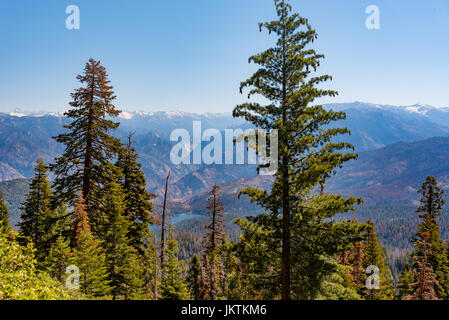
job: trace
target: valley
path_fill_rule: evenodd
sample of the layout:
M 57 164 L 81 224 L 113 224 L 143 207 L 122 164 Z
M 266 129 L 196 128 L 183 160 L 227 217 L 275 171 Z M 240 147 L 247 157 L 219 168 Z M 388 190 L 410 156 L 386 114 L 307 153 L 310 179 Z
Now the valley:
M 405 107 L 382 106 L 358 102 L 325 106 L 347 112 L 347 120 L 342 121 L 352 132 L 347 140 L 355 145 L 360 158 L 348 163 L 327 181 L 325 191 L 363 198 L 364 202 L 357 211 L 342 215 L 337 219 L 349 219 L 356 218 L 361 221 L 372 220 L 375 224 L 380 240 L 387 250 L 390 258 L 390 268 L 411 247 L 410 238 L 417 220 L 415 209 L 419 197 L 416 191 L 427 175 L 434 175 L 444 188 L 449 191 L 449 126 L 445 125 L 449 119 L 449 110 L 418 105 Z M 201 121 L 203 129 L 250 128 L 242 119 L 233 119 L 230 114 L 192 114 L 181 112 L 123 112 L 120 119 L 121 125 L 116 135 L 124 140 L 128 132 L 133 132 L 140 161 L 147 180 L 147 189 L 158 196 L 153 201 L 154 210 L 158 215 L 162 210 L 162 196 L 166 174 L 170 169 L 172 176 L 170 181 L 168 203 L 169 213 L 179 232 L 195 230 L 200 236 L 204 231 L 207 193 L 215 182 L 222 187 L 222 198 L 228 234 L 235 239 L 240 232 L 233 222 L 235 217 L 257 215 L 263 212 L 256 204 L 251 203 L 246 196 L 238 197 L 239 190 L 250 186 L 268 190 L 273 177 L 257 176 L 255 165 L 175 165 L 170 162 L 170 150 L 174 143 L 169 140 L 170 132 L 178 128 L 192 131 L 192 121 Z M 63 150 L 52 138 L 63 130 L 61 126 L 65 121 L 61 114 L 27 114 L 16 112 L 11 114 L 0 114 L 0 186 L 11 212 L 11 223 L 16 226 L 20 218 L 20 204 L 24 201 L 35 160 L 41 155 L 48 163 Z M 445 210 L 440 220 L 443 238 L 449 238 L 449 211 Z M 181 240 L 181 258 L 188 258 L 189 250 Z M 195 242 L 202 241 L 201 235 Z
M 392 107 L 355 102 L 331 106 L 337 110 L 345 111 L 348 117 L 342 122 L 353 131 L 348 140 L 355 145 L 360 157 L 348 163 L 326 182 L 326 190 L 348 196 L 362 197 L 365 201 L 358 211 L 347 214 L 340 219 L 356 217 L 362 221 L 369 219 L 375 222 L 382 243 L 391 251 L 396 247 L 402 250 L 410 246 L 408 238 L 416 221 L 414 209 L 419 199 L 416 191 L 427 175 L 434 175 L 445 189 L 449 191 L 449 126 L 443 125 L 449 116 L 449 109 L 439 109 L 426 106 Z M 166 173 L 170 170 L 172 174 L 169 186 L 168 209 L 180 230 L 191 229 L 195 222 L 199 224 L 197 232 L 202 232 L 208 191 L 215 182 L 221 186 L 223 204 L 230 223 L 234 217 L 260 214 L 262 210 L 245 196 L 238 198 L 238 191 L 249 186 L 266 189 L 271 185 L 272 177 L 258 176 L 255 165 L 173 165 L 168 158 L 173 143 L 169 141 L 170 132 L 177 128 L 192 129 L 192 121 L 201 121 L 203 128 L 248 128 L 247 124 L 240 119 L 234 119 L 228 114 L 199 114 L 159 112 L 153 113 L 123 112 L 120 119 L 121 125 L 116 135 L 124 139 L 128 131 L 135 132 L 136 145 L 147 181 L 147 189 L 158 196 L 153 202 L 155 212 L 160 213 L 162 209 L 162 196 Z M 39 155 L 49 162 L 63 150 L 51 138 L 62 131 L 61 126 L 65 120 L 59 115 L 16 114 L 0 114 L 0 186 L 11 212 L 12 225 L 18 224 L 20 213 L 19 207 L 28 189 L 28 182 L 33 172 L 32 165 Z M 448 214 L 445 210 L 441 223 L 443 237 L 448 237 Z M 231 233 L 237 232 L 237 228 L 229 227 Z

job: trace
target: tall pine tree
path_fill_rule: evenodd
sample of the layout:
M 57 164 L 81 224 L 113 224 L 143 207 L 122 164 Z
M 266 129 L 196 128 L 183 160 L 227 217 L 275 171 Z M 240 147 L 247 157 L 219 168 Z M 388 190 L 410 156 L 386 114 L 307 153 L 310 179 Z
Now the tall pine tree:
M 68 131 L 55 137 L 56 141 L 65 145 L 65 151 L 51 166 L 51 170 L 55 174 L 54 187 L 56 203 L 65 202 L 72 205 L 75 201 L 77 191 L 81 188 L 90 217 L 90 221 L 94 234 L 98 232 L 101 218 L 96 215 L 99 205 L 99 195 L 108 193 L 105 188 L 111 178 L 111 168 L 114 172 L 114 166 L 106 166 L 116 157 L 120 147 L 120 140 L 109 134 L 120 125 L 110 119 L 120 114 L 113 104 L 115 97 L 113 89 L 109 84 L 107 73 L 104 67 L 100 65 L 100 61 L 90 59 L 85 66 L 83 74 L 76 76 L 82 86 L 71 94 L 73 100 L 69 103 L 71 107 L 64 115 L 73 121 L 69 124 L 64 126 Z M 98 196 L 94 200 L 92 196 L 94 192 Z
M 322 84 L 332 78 L 327 75 L 317 75 L 316 73 L 323 55 L 317 53 L 309 46 L 317 37 L 308 20 L 291 11 L 291 6 L 284 0 L 274 0 L 278 19 L 267 23 L 261 23 L 260 27 L 275 35 L 277 41 L 275 46 L 251 57 L 249 61 L 261 66 L 252 76 L 241 84 L 241 89 L 250 88 L 249 96 L 260 95 L 270 101 L 266 106 L 256 102 L 250 102 L 237 106 L 233 113 L 234 117 L 243 117 L 259 129 L 278 130 L 279 165 L 276 171 L 271 193 L 251 188 L 242 191 L 266 209 L 267 215 L 258 221 L 277 239 L 275 247 L 269 247 L 272 252 L 271 262 L 276 263 L 273 270 L 279 270 L 277 279 L 272 284 L 273 290 L 279 292 L 282 299 L 299 298 L 314 298 L 318 293 L 323 277 L 336 271 L 336 267 L 322 258 L 322 254 L 334 254 L 343 248 L 340 239 L 347 239 L 348 233 L 356 235 L 355 224 L 330 224 L 323 221 L 342 211 L 354 209 L 353 204 L 361 201 L 352 198 L 346 199 L 339 196 L 326 195 L 322 191 L 322 197 L 309 197 L 310 190 L 321 187 L 324 178 L 333 174 L 334 170 L 348 160 L 357 158 L 356 154 L 352 153 L 353 146 L 344 142 L 335 142 L 335 137 L 349 133 L 348 129 L 331 126 L 334 121 L 345 119 L 345 113 L 325 109 L 320 105 L 314 104 L 315 99 L 338 94 L 332 90 L 322 89 Z M 276 283 L 281 283 L 280 289 Z
M 437 181 L 434 177 L 428 176 L 418 192 L 422 197 L 417 212 L 422 221 L 418 226 L 418 230 L 416 236 L 418 239 L 423 232 L 429 233 L 432 254 L 428 258 L 434 272 L 437 274 L 439 285 L 436 290 L 439 298 L 445 299 L 449 298 L 449 261 L 447 255 L 446 248 L 440 236 L 439 224 L 437 218 L 440 216 L 442 207 L 446 202 L 442 199 L 445 195 L 444 190 L 439 187 Z
M 439 300 L 437 293 L 439 285 L 437 278 L 437 274 L 435 273 L 429 260 L 432 255 L 432 245 L 430 239 L 430 232 L 423 232 L 419 234 L 419 238 L 415 242 L 416 253 L 413 258 L 415 263 L 413 271 L 416 281 L 412 284 L 413 290 L 412 294 L 404 297 L 403 300 Z
M 42 158 L 39 158 L 34 168 L 34 176 L 31 180 L 29 187 L 29 192 L 26 196 L 26 199 L 21 208 L 22 212 L 21 217 L 21 221 L 19 225 L 22 235 L 33 242 L 36 249 L 36 258 L 39 264 L 42 262 L 49 252 L 52 241 L 51 234 L 52 227 L 55 222 L 54 215 L 51 204 L 52 196 L 52 192 L 47 177 L 47 167 Z
M 146 291 L 151 293 L 154 282 L 155 269 L 154 260 L 156 252 L 153 243 L 153 235 L 149 227 L 153 223 L 154 216 L 152 212 L 152 205 L 151 200 L 155 196 L 146 190 L 146 180 L 140 164 L 137 160 L 138 156 L 132 142 L 132 134 L 128 134 L 128 143 L 121 148 L 118 159 L 117 166 L 122 170 L 122 175 L 119 181 L 125 195 L 124 202 L 125 200 L 124 216 L 128 219 L 130 223 L 127 236 L 129 239 L 130 243 L 137 252 L 142 263 Z

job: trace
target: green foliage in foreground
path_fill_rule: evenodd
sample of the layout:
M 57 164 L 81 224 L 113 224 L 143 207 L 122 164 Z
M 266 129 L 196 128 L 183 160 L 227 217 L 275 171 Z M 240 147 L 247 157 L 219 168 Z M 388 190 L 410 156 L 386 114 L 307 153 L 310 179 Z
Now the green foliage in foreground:
M 185 280 L 180 277 L 185 272 L 184 265 L 184 261 L 179 261 L 177 257 L 178 249 L 173 227 L 174 226 L 170 225 L 169 234 L 166 250 L 166 257 L 162 265 L 162 278 L 160 284 L 160 292 L 162 300 L 184 300 L 189 298 L 188 288 Z
M 357 292 L 353 287 L 352 283 L 348 276 L 348 270 L 351 268 L 342 265 L 332 259 L 328 259 L 328 263 L 334 265 L 336 271 L 329 275 L 325 276 L 321 284 L 319 293 L 317 295 L 316 300 L 362 300 L 361 296 Z
M 31 243 L 25 247 L 21 246 L 13 239 L 17 234 L 11 232 L 11 236 L 0 231 L 0 300 L 59 300 L 74 299 L 75 297 L 58 282 L 45 273 L 39 272 L 36 268 L 36 261 L 34 255 L 34 249 Z

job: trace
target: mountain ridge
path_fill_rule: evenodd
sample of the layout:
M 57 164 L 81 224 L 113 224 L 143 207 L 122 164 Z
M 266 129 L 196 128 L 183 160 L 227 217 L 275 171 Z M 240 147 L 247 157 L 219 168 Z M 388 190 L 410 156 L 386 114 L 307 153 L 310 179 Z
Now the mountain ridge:
M 121 124 L 115 135 L 124 140 L 129 131 L 135 132 L 135 144 L 143 170 L 147 179 L 147 187 L 151 192 L 161 194 L 168 170 L 172 171 L 171 198 L 183 201 L 209 190 L 213 183 L 224 184 L 239 180 L 240 178 L 251 179 L 257 175 L 255 166 L 227 165 L 176 165 L 170 162 L 170 150 L 174 143 L 169 140 L 171 130 L 182 127 L 191 133 L 193 121 L 201 121 L 203 130 L 214 127 L 220 130 L 227 128 L 248 128 L 249 124 L 241 119 L 234 119 L 229 113 L 209 114 L 205 115 L 182 112 L 173 113 L 163 111 L 151 113 L 137 112 L 130 119 L 118 119 Z M 439 136 L 449 136 L 449 125 L 440 125 L 432 120 L 433 113 L 438 112 L 449 113 L 449 108 L 439 108 L 423 105 L 397 107 L 358 102 L 324 105 L 337 110 L 344 110 L 347 114 L 347 119 L 335 125 L 348 127 L 352 132 L 351 136 L 345 136 L 341 138 L 356 145 L 356 152 L 360 153 L 359 163 L 364 161 L 364 153 L 399 142 L 412 142 Z M 62 152 L 62 147 L 51 138 L 64 130 L 62 125 L 69 121 L 60 115 L 44 114 L 27 115 L 16 109 L 17 116 L 0 113 L 0 181 L 32 177 L 34 161 L 41 155 L 48 164 Z M 361 184 L 359 190 L 367 193 L 369 199 L 378 186 Z M 338 186 L 336 181 L 332 189 L 346 191 L 352 189 L 347 186 Z M 353 181 L 353 177 L 348 175 L 348 181 Z M 425 114 L 420 108 L 426 108 Z

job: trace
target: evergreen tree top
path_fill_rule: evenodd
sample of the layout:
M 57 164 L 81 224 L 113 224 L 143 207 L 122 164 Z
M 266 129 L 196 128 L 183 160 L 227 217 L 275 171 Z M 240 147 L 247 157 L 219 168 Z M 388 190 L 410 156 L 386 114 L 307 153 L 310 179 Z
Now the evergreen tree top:
M 422 185 L 418 192 L 422 197 L 420 201 L 420 205 L 416 211 L 419 212 L 431 215 L 433 219 L 434 218 L 441 214 L 442 207 L 446 202 L 443 198 L 445 195 L 445 191 L 438 186 L 438 182 L 435 178 L 431 176 L 427 176 L 426 181 Z
M 110 81 L 107 74 L 105 67 L 101 65 L 99 61 L 91 58 L 85 65 L 83 74 L 77 75 L 76 79 L 87 86 L 81 87 L 71 94 L 73 100 L 70 105 L 81 110 L 85 110 L 94 111 L 95 115 L 100 117 L 111 116 L 118 116 L 120 113 L 111 102 L 117 97 L 114 94 L 113 87 L 109 85 Z M 81 112 L 76 109 L 72 109 L 66 112 L 65 116 L 78 118 Z
M 249 61 L 262 66 L 252 77 L 241 83 L 240 92 L 246 87 L 252 88 L 248 94 L 248 98 L 256 94 L 261 95 L 274 103 L 263 107 L 257 103 L 253 103 L 244 105 L 252 112 L 243 112 L 243 106 L 234 110 L 234 116 L 244 116 L 261 127 L 277 127 L 275 119 L 282 116 L 282 110 L 277 109 L 280 105 L 285 107 L 287 103 L 304 106 L 321 96 L 333 96 L 338 95 L 337 91 L 314 88 L 318 83 L 333 79 L 327 75 L 312 77 L 308 79 L 311 73 L 317 70 L 324 55 L 317 54 L 315 50 L 306 47 L 317 38 L 317 34 L 306 19 L 295 13 L 290 13 L 292 7 L 285 1 L 275 0 L 276 8 L 279 19 L 274 21 L 259 24 L 260 30 L 267 29 L 269 33 L 275 33 L 278 38 L 275 46 L 250 57 Z M 258 112 L 261 116 L 253 114 Z
M 111 132 L 119 126 L 119 122 L 115 122 L 111 119 L 118 116 L 121 112 L 114 105 L 115 95 L 104 67 L 97 60 L 91 59 L 85 65 L 83 74 L 76 76 L 82 85 L 72 93 L 71 109 L 64 113 L 66 117 L 71 118 L 71 122 L 64 126 L 68 131 L 54 137 L 57 142 L 64 144 L 65 151 L 50 167 L 55 176 L 53 184 L 57 204 L 64 202 L 72 205 L 76 200 L 76 194 L 81 187 L 89 214 L 94 215 L 94 210 L 99 206 L 98 199 L 92 199 L 92 194 L 100 194 L 110 179 L 111 173 L 115 169 L 110 166 L 112 160 L 116 159 L 121 143 L 119 139 L 111 135 Z M 99 222 L 92 215 L 91 222 L 93 230 L 97 231 Z

